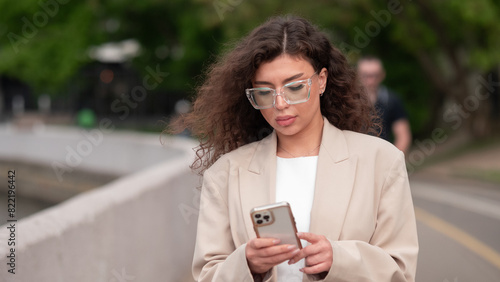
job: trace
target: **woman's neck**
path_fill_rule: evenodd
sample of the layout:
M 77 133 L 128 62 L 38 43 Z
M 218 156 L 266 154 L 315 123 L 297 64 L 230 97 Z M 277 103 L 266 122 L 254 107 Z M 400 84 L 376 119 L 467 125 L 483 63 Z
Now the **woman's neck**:
M 278 134 L 277 152 L 277 156 L 285 158 L 292 158 L 310 156 L 315 156 L 319 154 L 319 148 L 321 143 L 323 128 L 323 118 L 320 124 L 307 130 L 294 135 L 289 136 Z

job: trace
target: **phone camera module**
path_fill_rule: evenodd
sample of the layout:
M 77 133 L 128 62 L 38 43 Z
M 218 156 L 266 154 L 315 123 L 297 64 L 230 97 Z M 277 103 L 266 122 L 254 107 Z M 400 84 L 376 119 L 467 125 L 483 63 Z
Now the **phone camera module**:
M 265 215 L 263 218 L 267 221 L 269 221 L 270 216 L 269 215 Z
M 258 221 L 257 219 L 257 224 L 262 224 L 263 222 L 263 221 L 259 219 Z
M 257 214 L 256 213 L 255 218 L 261 218 L 261 214 Z

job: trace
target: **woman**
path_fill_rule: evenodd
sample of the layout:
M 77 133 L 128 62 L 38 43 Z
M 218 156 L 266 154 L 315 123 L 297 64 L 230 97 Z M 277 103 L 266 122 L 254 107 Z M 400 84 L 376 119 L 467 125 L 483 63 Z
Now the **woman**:
M 293 17 L 278 17 L 270 20 L 252 32 L 210 69 L 205 82 L 199 89 L 192 113 L 177 121 L 201 138 L 194 167 L 204 172 L 193 271 L 194 277 L 199 281 L 363 281 L 414 281 L 418 248 L 415 219 L 403 154 L 385 140 L 365 134 L 372 129 L 374 120 L 368 100 L 357 85 L 355 74 L 340 51 L 333 47 L 324 34 L 304 19 Z M 299 232 L 298 237 L 306 243 L 301 250 L 281 243 L 273 238 L 256 238 L 249 212 L 254 207 L 279 201 L 288 201 L 292 208 Z

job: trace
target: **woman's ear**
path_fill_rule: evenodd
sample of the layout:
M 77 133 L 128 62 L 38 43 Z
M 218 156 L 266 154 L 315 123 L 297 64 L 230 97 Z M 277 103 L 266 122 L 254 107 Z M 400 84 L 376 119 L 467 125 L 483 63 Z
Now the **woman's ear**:
M 325 90 L 327 84 L 328 72 L 326 68 L 322 68 L 318 75 L 319 81 L 319 88 L 321 93 L 323 93 Z

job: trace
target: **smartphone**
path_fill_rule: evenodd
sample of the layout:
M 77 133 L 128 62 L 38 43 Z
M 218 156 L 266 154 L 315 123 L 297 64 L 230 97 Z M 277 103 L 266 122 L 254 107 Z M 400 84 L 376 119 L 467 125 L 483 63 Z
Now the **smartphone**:
M 295 221 L 290 206 L 288 202 L 281 202 L 272 204 L 256 207 L 249 212 L 252 219 L 254 229 L 258 238 L 275 238 L 280 239 L 280 244 L 290 244 L 295 246 L 300 249 L 302 248 L 300 240 L 296 235 L 297 231 Z

